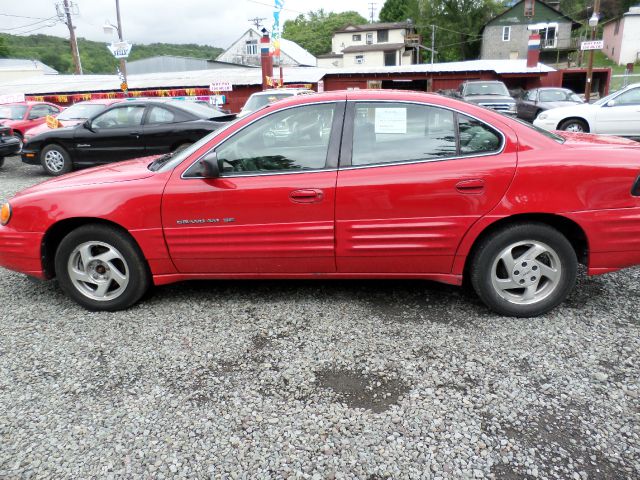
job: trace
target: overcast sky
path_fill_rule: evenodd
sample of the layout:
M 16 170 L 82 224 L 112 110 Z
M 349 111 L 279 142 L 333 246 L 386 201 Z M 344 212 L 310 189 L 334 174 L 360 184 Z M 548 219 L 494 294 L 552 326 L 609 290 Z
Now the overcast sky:
M 270 30 L 273 22 L 273 0 L 120 0 L 120 6 L 125 40 L 135 43 L 149 43 L 158 42 L 203 44 L 226 48 L 251 26 L 249 19 L 255 17 L 265 17 L 264 25 Z M 39 33 L 68 37 L 67 27 L 59 22 L 53 26 L 49 27 L 57 18 L 55 5 L 63 0 L 31 0 L 15 1 L 3 0 L 0 4 L 0 33 L 31 34 Z M 79 11 L 73 18 L 77 36 L 98 41 L 111 42 L 111 37 L 103 32 L 102 27 L 106 19 L 116 24 L 115 0 L 75 0 Z M 323 8 L 327 11 L 341 12 L 353 9 L 369 19 L 368 0 L 284 0 L 284 9 L 281 15 L 281 23 L 302 13 Z M 377 0 L 377 12 L 381 7 L 384 0 Z M 50 17 L 55 17 L 47 22 L 41 20 Z

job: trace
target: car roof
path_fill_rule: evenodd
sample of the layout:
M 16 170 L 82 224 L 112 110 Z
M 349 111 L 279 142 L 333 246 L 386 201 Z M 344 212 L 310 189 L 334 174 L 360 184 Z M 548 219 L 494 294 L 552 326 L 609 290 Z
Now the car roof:
M 307 92 L 311 93 L 315 93 L 313 90 L 304 88 L 283 88 L 279 89 L 271 89 L 259 92 L 256 92 L 250 96 L 272 95 L 275 93 L 289 93 L 293 94 Z
M 59 106 L 50 102 L 38 101 L 24 101 L 22 102 L 13 102 L 2 104 L 0 104 L 0 106 L 17 105 L 27 106 L 42 105 L 42 104 L 47 105 L 52 105 L 57 107 Z

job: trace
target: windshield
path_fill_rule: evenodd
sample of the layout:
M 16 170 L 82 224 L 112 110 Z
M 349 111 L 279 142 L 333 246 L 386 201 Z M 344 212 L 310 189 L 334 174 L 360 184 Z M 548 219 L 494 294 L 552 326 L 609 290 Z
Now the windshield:
M 4 106 L 0 106 L 0 118 L 7 119 L 15 120 L 19 120 L 23 119 L 27 110 L 27 105 L 6 105 Z
M 539 96 L 539 100 L 542 102 L 561 102 L 566 101 L 571 102 L 582 103 L 581 98 L 571 91 L 567 90 L 541 90 Z
M 500 95 L 509 96 L 509 93 L 505 85 L 501 83 L 475 83 L 473 84 L 467 84 L 465 90 L 464 95 Z
M 84 120 L 92 117 L 106 108 L 106 104 L 90 103 L 78 103 L 71 106 L 58 115 L 58 120 Z
M 541 134 L 561 144 L 565 143 L 566 140 L 561 136 L 546 130 L 533 125 L 523 120 L 514 117 L 510 117 L 510 119 L 516 121 L 520 124 Z
M 253 112 L 269 104 L 287 97 L 293 96 L 293 93 L 286 93 L 276 93 L 259 95 L 255 95 L 250 98 L 242 109 L 243 113 Z

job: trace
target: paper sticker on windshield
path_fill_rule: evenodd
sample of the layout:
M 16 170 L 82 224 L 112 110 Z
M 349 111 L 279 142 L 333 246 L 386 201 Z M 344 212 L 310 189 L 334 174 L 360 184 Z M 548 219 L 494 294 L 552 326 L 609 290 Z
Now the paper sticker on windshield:
M 375 134 L 405 134 L 407 130 L 407 108 L 376 108 L 375 113 Z

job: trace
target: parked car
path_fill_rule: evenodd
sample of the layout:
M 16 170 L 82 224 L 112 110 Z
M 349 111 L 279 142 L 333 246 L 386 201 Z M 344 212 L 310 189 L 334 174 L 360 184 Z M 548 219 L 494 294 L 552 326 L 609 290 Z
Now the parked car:
M 467 277 L 481 299 L 497 313 L 524 317 L 542 314 L 559 304 L 573 289 L 579 261 L 591 276 L 640 264 L 640 212 L 639 143 L 617 138 L 546 133 L 516 119 L 457 100 L 419 92 L 362 90 L 299 96 L 278 102 L 227 125 L 178 153 L 98 167 L 44 182 L 20 192 L 0 208 L 0 265 L 43 279 L 57 277 L 60 286 L 77 302 L 91 310 L 118 310 L 136 303 L 150 286 L 191 279 L 291 278 L 295 279 L 394 278 L 428 279 L 458 285 Z
M 499 81 L 465 81 L 459 86 L 456 96 L 464 101 L 492 109 L 501 113 L 512 115 L 516 115 L 516 101 L 511 97 L 507 88 L 503 82 Z
M 4 126 L 0 126 L 0 166 L 1 168 L 4 164 L 5 157 L 10 156 L 16 154 L 20 151 L 20 142 L 18 138 L 10 134 L 12 130 L 8 127 Z
M 522 98 L 517 101 L 517 116 L 522 119 L 531 122 L 543 111 L 566 106 L 571 106 L 584 103 L 582 99 L 570 89 L 550 87 L 545 87 L 527 91 Z
M 534 125 L 547 130 L 562 130 L 580 133 L 590 133 L 614 135 L 626 137 L 640 137 L 640 83 L 636 83 L 609 95 L 592 104 L 582 104 L 549 110 L 540 114 L 534 121 Z
M 120 99 L 102 99 L 94 100 L 82 101 L 74 104 L 67 108 L 58 115 L 55 120 L 54 125 L 49 125 L 46 121 L 38 126 L 28 129 L 24 135 L 24 141 L 27 142 L 37 135 L 55 128 L 59 128 L 73 126 L 83 122 L 99 113 L 109 106 L 121 101 Z
M 195 103 L 175 100 L 136 100 L 117 103 L 82 123 L 71 127 L 50 130 L 34 137 L 23 146 L 22 159 L 25 163 L 42 166 L 47 173 L 56 176 L 69 172 L 75 168 L 115 162 L 138 157 L 165 153 L 184 148 L 211 132 L 216 130 L 233 117 Z
M 0 105 L 0 125 L 8 126 L 11 130 L 11 134 L 17 137 L 20 142 L 21 148 L 26 131 L 45 122 L 48 115 L 57 115 L 62 111 L 62 107 L 46 102 L 42 102 L 24 101 L 26 102 L 12 103 Z
M 255 93 L 248 98 L 238 115 L 240 117 L 245 116 L 273 102 L 294 96 L 301 95 L 312 94 L 315 92 L 309 89 L 293 88 L 284 88 L 280 89 L 272 89 Z

